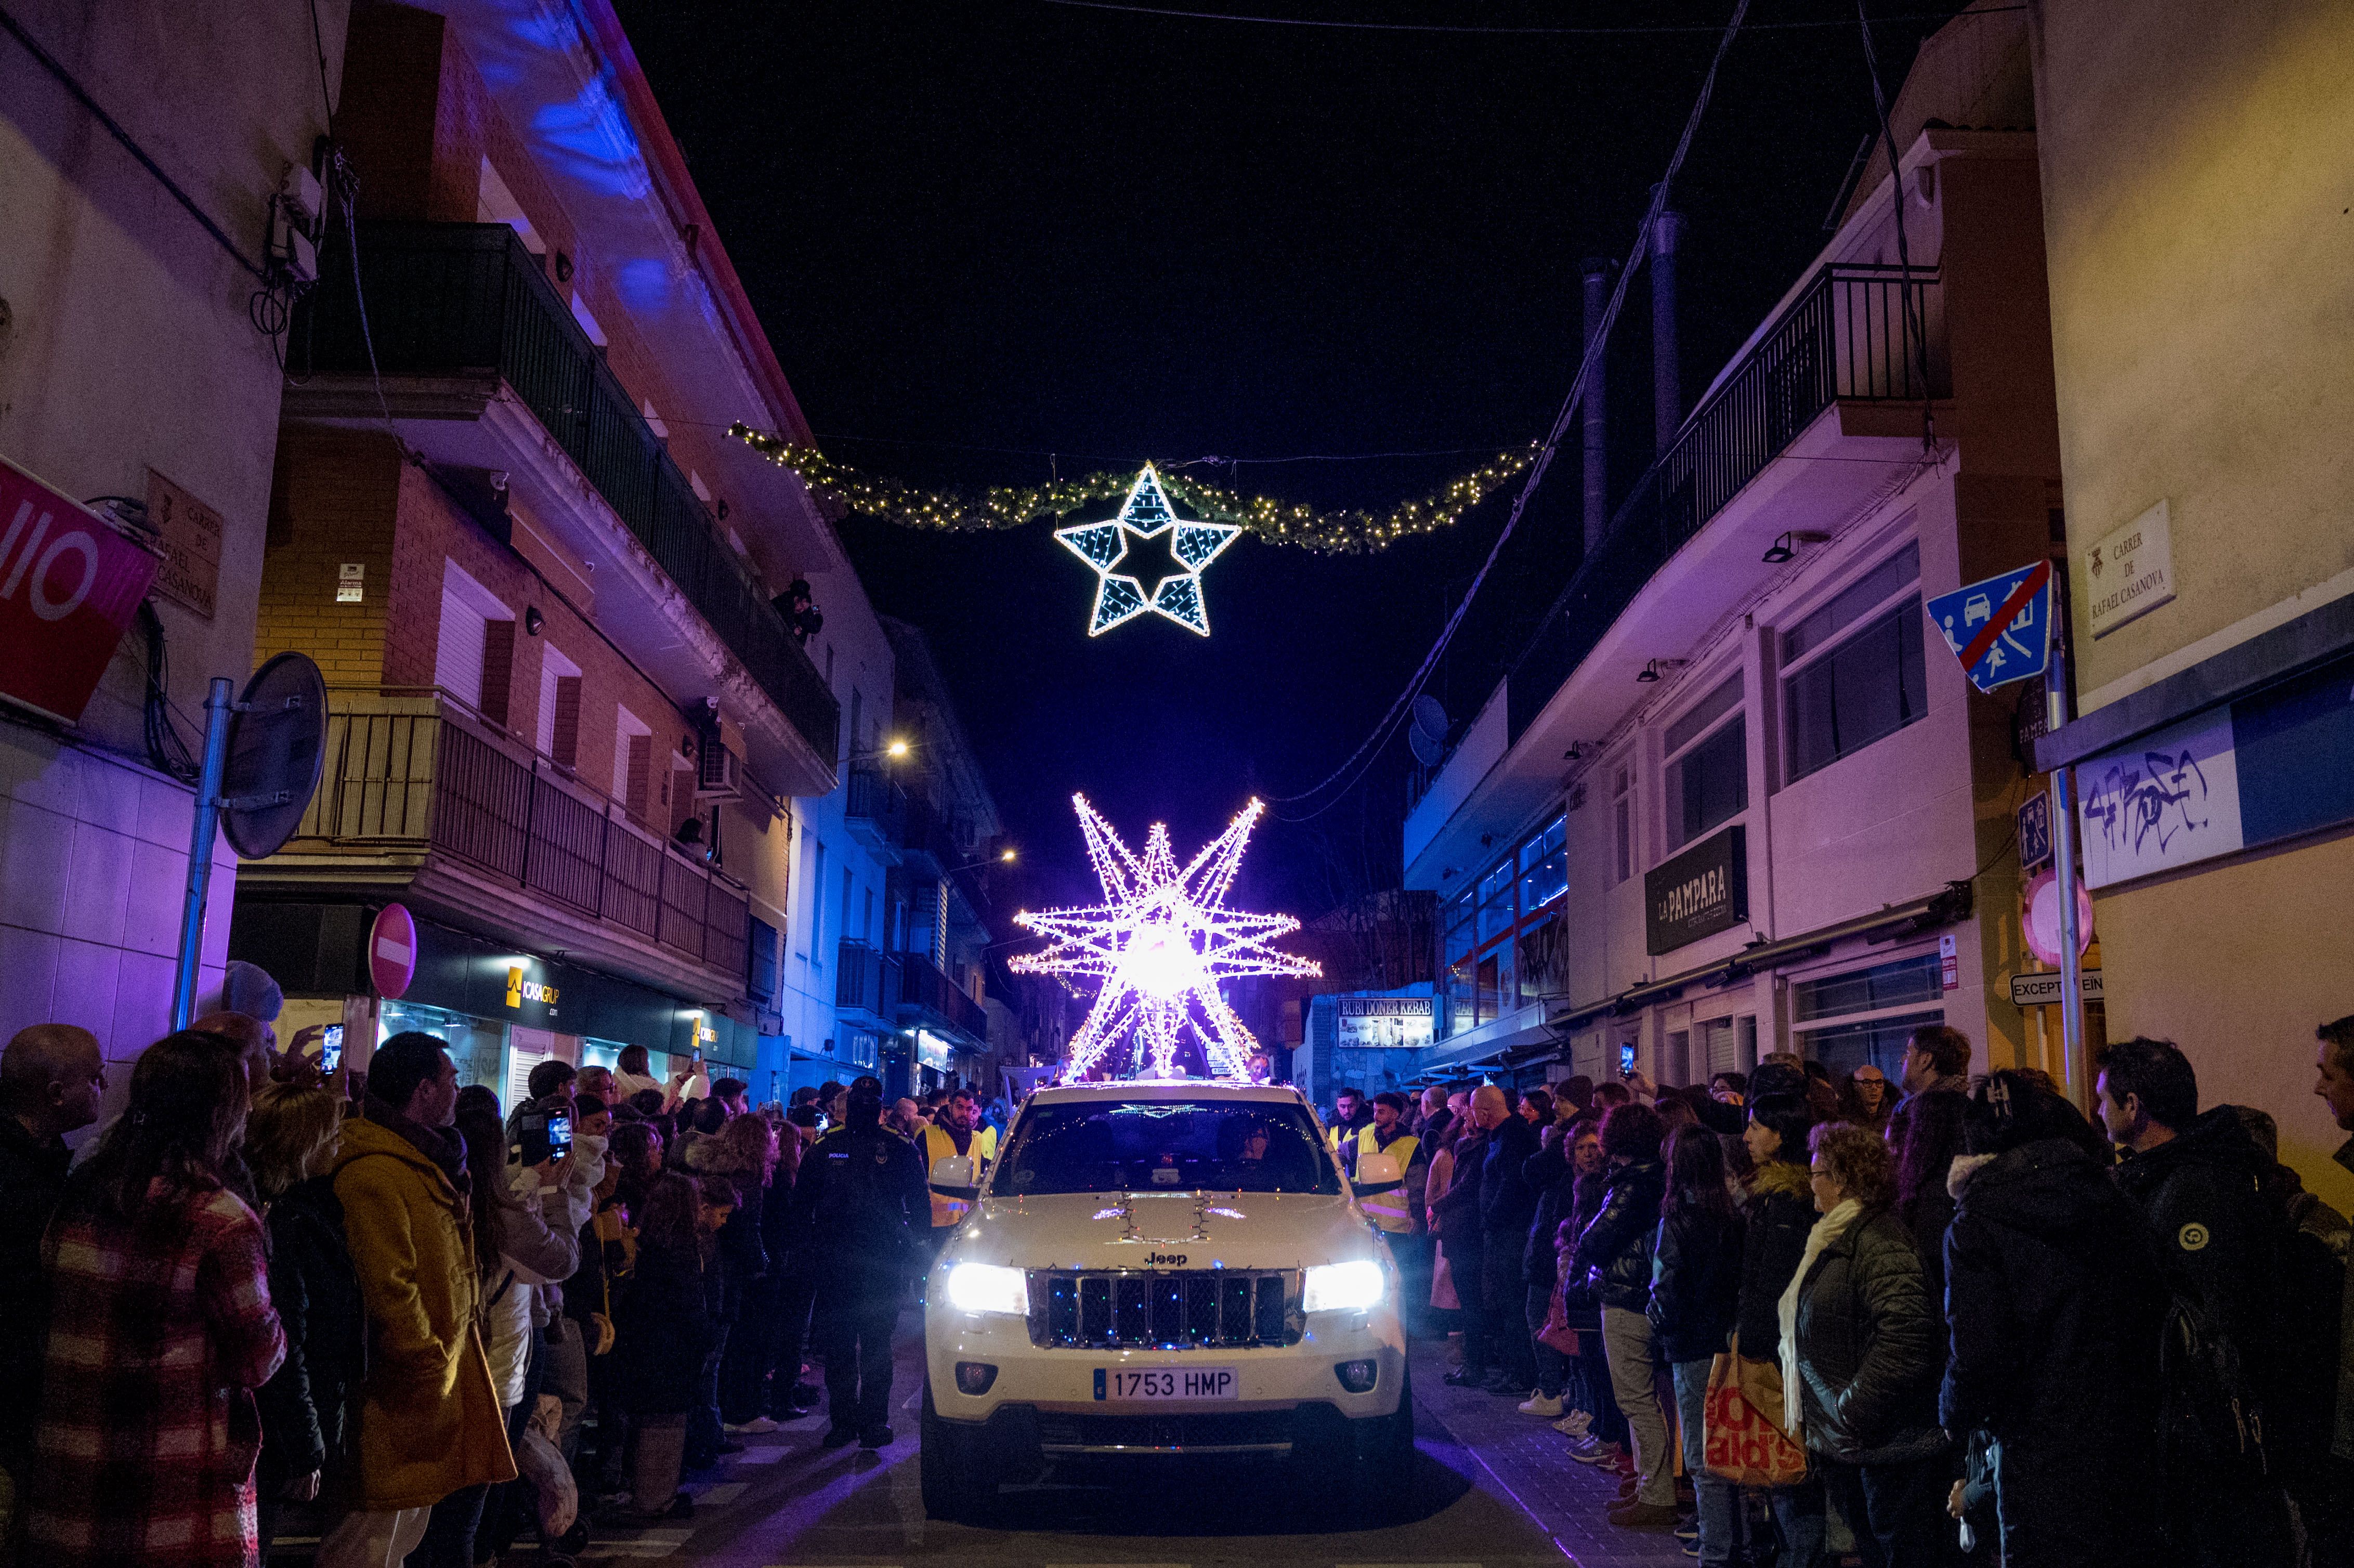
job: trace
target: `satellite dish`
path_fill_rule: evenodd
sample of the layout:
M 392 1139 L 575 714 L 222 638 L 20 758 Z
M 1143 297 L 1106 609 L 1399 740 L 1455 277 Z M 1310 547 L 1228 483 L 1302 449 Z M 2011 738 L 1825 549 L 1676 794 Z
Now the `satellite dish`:
M 295 652 L 272 656 L 249 680 L 230 719 L 227 755 L 220 791 L 221 828 L 242 858 L 254 859 L 271 855 L 292 835 L 308 808 L 323 774 L 327 696 L 322 673 L 313 659 Z
M 1413 705 L 1415 730 L 1443 746 L 1449 726 L 1448 718 L 1443 705 L 1436 699 L 1426 694 L 1416 696 Z
M 1417 761 L 1426 767 L 1437 767 L 1444 756 L 1443 745 L 1426 732 L 1418 723 L 1408 730 L 1409 746 Z

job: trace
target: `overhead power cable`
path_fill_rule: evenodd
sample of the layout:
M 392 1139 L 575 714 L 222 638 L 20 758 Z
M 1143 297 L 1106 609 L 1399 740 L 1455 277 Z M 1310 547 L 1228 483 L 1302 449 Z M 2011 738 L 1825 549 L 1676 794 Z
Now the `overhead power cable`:
M 1738 0 L 1722 35 L 1662 179 L 1652 187 L 1651 197 L 1596 331 L 1588 336 L 1574 383 L 1515 499 L 1511 512 L 1485 560 L 1421 664 L 1375 728 L 1343 763 L 1310 789 L 1292 795 L 1266 797 L 1279 820 L 1302 822 L 1331 808 L 1365 771 L 1397 728 L 1444 654 L 1544 477 L 1589 386 L 1603 374 L 1606 345 L 1627 296 L 1632 277 L 1648 253 L 1651 237 L 1705 113 L 1723 59 L 1743 25 L 1751 0 Z M 1343 781 L 1341 790 L 1314 809 L 1291 815 L 1279 809 L 1310 801 L 1325 793 L 1337 781 Z
M 1511 26 L 1378 22 L 1257 15 L 1183 9 L 1120 3 L 1111 0 L 1043 0 L 1046 4 L 1067 7 L 1173 18 L 1337 30 L 1472 35 L 1594 37 L 1704 35 L 1716 30 L 1706 24 L 1662 24 L 1611 26 Z M 1755 24 L 1751 31 L 1815 29 L 1846 26 L 1843 19 L 1802 19 Z M 1951 18 L 1948 12 L 1885 16 L 1884 22 L 1930 21 L 1943 22 Z M 1975 15 L 2026 10 L 2024 4 L 1980 8 Z

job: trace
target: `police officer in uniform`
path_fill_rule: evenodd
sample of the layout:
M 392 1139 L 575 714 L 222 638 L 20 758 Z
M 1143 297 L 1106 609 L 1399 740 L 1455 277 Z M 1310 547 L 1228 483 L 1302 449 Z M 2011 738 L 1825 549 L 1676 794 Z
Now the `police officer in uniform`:
M 892 1371 L 891 1338 L 921 1230 L 928 1225 L 927 1186 L 922 1160 L 915 1147 L 883 1126 L 880 1088 L 863 1079 L 847 1097 L 844 1125 L 819 1139 L 804 1158 L 791 1198 L 791 1215 L 807 1241 L 818 1280 L 815 1312 L 825 1369 L 831 1425 L 822 1445 L 836 1449 L 854 1440 L 870 1450 L 889 1445 L 895 1435 L 887 1424 Z

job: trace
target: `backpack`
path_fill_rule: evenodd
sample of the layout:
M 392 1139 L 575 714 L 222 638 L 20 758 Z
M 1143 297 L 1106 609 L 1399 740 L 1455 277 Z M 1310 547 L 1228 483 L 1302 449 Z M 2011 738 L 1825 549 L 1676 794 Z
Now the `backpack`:
M 2161 1337 L 2159 1361 L 2160 1414 L 2158 1433 L 2161 1470 L 2169 1473 L 2217 1472 L 2253 1481 L 2269 1476 L 2273 1466 L 2267 1449 L 2264 1395 L 2261 1383 L 2243 1360 L 2238 1345 L 2216 1325 L 2200 1296 L 2178 1288 L 2170 1290 Z

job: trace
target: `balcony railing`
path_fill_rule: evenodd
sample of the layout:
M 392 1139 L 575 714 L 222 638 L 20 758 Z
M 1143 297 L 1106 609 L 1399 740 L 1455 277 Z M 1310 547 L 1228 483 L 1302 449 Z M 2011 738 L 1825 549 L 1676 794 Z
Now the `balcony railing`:
M 900 988 L 897 1005 L 904 1022 L 921 1022 L 920 1014 L 928 1014 L 931 1020 L 960 1032 L 977 1044 L 987 1041 L 987 1019 L 984 1010 L 925 955 L 910 952 L 898 955 Z
M 844 814 L 851 832 L 871 847 L 879 848 L 898 842 L 906 830 L 907 798 L 906 791 L 885 771 L 869 765 L 857 765 L 850 772 Z
M 836 1006 L 840 1011 L 860 1012 L 885 1022 L 891 1021 L 897 998 L 901 956 L 885 953 L 864 941 L 845 938 L 838 944 L 836 975 Z
M 502 881 L 739 980 L 746 973 L 750 915 L 741 885 L 673 849 L 616 803 L 503 736 L 433 690 L 336 690 L 330 694 L 324 772 L 310 808 L 283 853 L 313 854 L 410 849 L 452 857 L 475 874 Z
M 1584 561 L 1508 675 L 1508 732 L 1514 742 L 1655 573 L 1821 415 L 1840 400 L 1914 402 L 1949 395 L 1940 284 L 1935 273 L 1883 266 L 1828 266 L 1750 349 L 1730 376 L 1691 415 L 1676 442 L 1654 462 L 1617 509 L 1602 544 Z M 1919 339 L 1907 336 L 1903 299 L 1908 289 L 1927 337 L 1926 375 Z
M 364 334 L 346 247 L 326 247 L 319 285 L 302 297 L 288 336 L 292 370 L 299 376 L 452 376 L 494 372 L 512 388 L 820 757 L 836 756 L 839 706 L 823 680 L 736 556 L 723 544 L 713 518 L 520 237 L 508 226 L 370 220 L 358 225 L 358 248 L 367 308 Z

